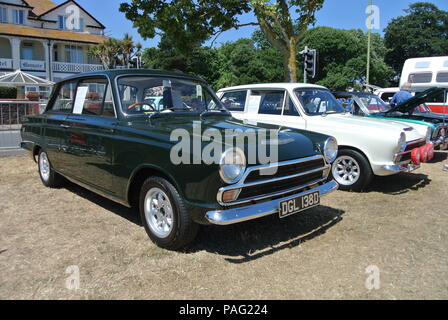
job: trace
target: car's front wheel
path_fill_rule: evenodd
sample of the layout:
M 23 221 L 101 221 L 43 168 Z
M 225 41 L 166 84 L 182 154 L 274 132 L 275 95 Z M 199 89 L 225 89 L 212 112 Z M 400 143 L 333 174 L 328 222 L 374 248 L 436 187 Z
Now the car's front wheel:
M 165 179 L 160 177 L 150 177 L 143 183 L 140 194 L 139 209 L 142 223 L 148 235 L 154 243 L 163 248 L 171 250 L 176 250 L 181 248 L 193 241 L 196 236 L 199 229 L 199 225 L 192 221 L 189 215 L 184 201 L 172 184 Z
M 333 178 L 339 185 L 341 190 L 360 192 L 370 183 L 373 177 L 372 170 L 368 161 L 362 154 L 354 150 L 347 149 L 343 149 L 338 152 L 338 156 L 333 163 L 331 172 Z
M 39 151 L 38 158 L 38 169 L 40 177 L 42 182 L 46 187 L 55 188 L 60 186 L 62 182 L 62 178 L 59 174 L 55 172 L 49 160 L 47 153 L 43 150 L 42 149 Z

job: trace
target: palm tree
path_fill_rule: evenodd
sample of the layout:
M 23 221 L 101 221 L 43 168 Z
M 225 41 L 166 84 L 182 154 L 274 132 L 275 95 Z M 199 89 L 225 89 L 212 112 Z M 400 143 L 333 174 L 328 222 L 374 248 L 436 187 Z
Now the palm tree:
M 141 55 L 142 47 L 140 43 L 135 44 L 133 40 L 132 36 L 126 33 L 123 39 L 119 40 L 114 38 L 109 38 L 97 45 L 93 46 L 89 49 L 89 55 L 96 58 L 100 60 L 103 65 L 106 69 L 116 68 L 118 65 L 128 67 L 129 69 L 133 57 Z

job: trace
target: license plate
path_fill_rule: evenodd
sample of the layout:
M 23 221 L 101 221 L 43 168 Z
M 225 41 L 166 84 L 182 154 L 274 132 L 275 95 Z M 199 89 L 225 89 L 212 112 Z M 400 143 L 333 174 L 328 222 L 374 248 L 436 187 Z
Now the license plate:
M 316 191 L 311 193 L 307 194 L 288 200 L 282 201 L 279 208 L 279 217 L 282 218 L 299 212 L 310 208 L 316 206 L 320 204 L 320 191 Z

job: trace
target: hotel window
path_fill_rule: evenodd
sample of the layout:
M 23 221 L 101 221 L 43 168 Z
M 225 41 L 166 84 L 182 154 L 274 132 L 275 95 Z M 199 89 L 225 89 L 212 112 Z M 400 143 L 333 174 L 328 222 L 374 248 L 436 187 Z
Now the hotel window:
M 22 10 L 18 10 L 14 9 L 13 12 L 13 23 L 16 24 L 20 25 L 24 25 L 24 11 Z
M 24 43 L 22 48 L 21 57 L 22 60 L 34 60 L 34 51 L 33 44 L 31 43 Z
M 72 63 L 84 64 L 84 51 L 82 47 L 76 46 L 72 46 L 66 45 L 65 48 L 65 62 Z
M 66 26 L 66 17 L 62 16 L 58 16 L 58 28 L 62 30 L 64 30 Z
M 8 9 L 6 8 L 0 8 L 0 22 L 3 23 L 7 23 L 8 21 Z

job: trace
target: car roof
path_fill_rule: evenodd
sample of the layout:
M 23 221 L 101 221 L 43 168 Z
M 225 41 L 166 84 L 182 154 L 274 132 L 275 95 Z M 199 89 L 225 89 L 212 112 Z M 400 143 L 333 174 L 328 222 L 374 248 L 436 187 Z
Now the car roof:
M 110 69 L 106 70 L 84 73 L 78 74 L 63 79 L 62 81 L 72 80 L 78 78 L 100 76 L 106 76 L 112 79 L 124 75 L 144 75 L 163 76 L 180 77 L 205 82 L 204 80 L 198 77 L 184 73 L 178 72 L 167 71 L 154 69 Z
M 262 84 L 256 84 L 242 85 L 230 87 L 222 88 L 218 90 L 218 92 L 225 91 L 237 90 L 260 89 L 264 89 L 268 88 L 273 89 L 286 89 L 307 88 L 314 88 L 325 89 L 329 90 L 325 87 L 321 86 L 312 84 L 298 83 L 266 83 Z

